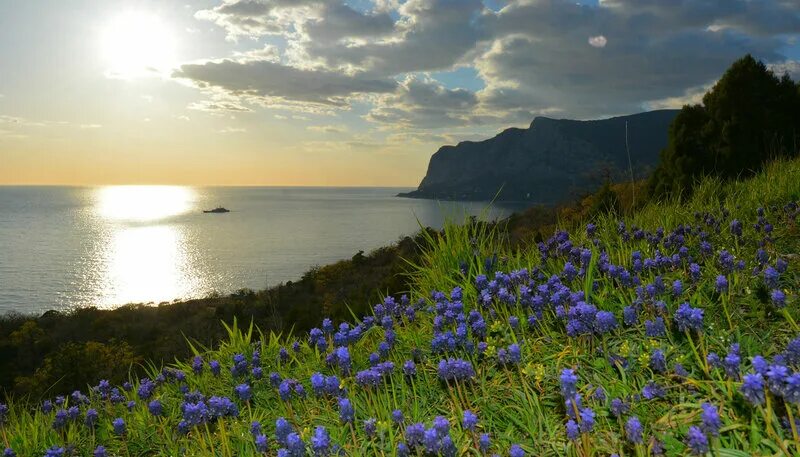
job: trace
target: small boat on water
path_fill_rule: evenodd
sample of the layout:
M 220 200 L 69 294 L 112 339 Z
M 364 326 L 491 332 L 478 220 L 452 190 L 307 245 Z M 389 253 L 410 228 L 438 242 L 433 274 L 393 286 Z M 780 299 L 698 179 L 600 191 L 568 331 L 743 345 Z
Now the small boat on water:
M 204 213 L 227 213 L 231 211 L 223 207 L 218 207 L 211 210 L 203 210 Z

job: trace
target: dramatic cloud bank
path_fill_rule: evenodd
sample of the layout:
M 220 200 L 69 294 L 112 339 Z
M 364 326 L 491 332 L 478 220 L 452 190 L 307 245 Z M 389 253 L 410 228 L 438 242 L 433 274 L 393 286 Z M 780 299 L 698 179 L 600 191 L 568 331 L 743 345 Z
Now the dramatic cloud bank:
M 793 0 L 605 0 L 590 2 L 570 0 L 510 0 L 505 2 L 472 0 L 367 0 L 346 3 L 342 0 L 226 0 L 217 6 L 196 12 L 195 17 L 223 28 L 229 41 L 252 42 L 254 51 L 225 58 L 184 64 L 172 75 L 203 90 L 209 99 L 195 104 L 198 109 L 248 109 L 278 107 L 300 111 L 351 110 L 355 104 L 366 107 L 363 119 L 383 129 L 416 132 L 480 125 L 522 124 L 543 113 L 582 118 L 634 112 L 651 107 L 671 106 L 693 99 L 734 60 L 749 52 L 777 69 L 797 75 L 797 63 L 787 59 L 784 50 L 797 40 L 800 29 L 800 2 Z

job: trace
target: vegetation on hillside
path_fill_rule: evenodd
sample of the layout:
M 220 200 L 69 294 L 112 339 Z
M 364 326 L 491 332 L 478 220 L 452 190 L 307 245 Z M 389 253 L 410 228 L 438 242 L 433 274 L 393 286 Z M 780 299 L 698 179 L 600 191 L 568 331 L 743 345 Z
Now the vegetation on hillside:
M 193 346 L 194 357 L 164 367 L 149 365 L 147 377 L 117 386 L 99 379 L 91 388 L 39 403 L 14 398 L 0 413 L 3 444 L 10 448 L 6 455 L 333 455 L 601 455 L 796 455 L 800 450 L 800 337 L 798 303 L 800 235 L 800 160 L 777 163 L 749 181 L 725 183 L 713 178 L 702 181 L 689 200 L 651 203 L 629 216 L 600 215 L 580 230 L 558 231 L 532 248 L 516 250 L 495 226 L 477 223 L 447 226 L 442 234 L 427 233 L 427 246 L 413 270 L 409 296 L 388 298 L 356 322 L 325 321 L 308 333 L 264 334 L 231 326 L 228 340 L 213 350 Z
M 261 291 L 242 290 L 234 294 L 160 305 L 127 305 L 111 310 L 86 307 L 63 313 L 51 311 L 41 316 L 7 315 L 0 317 L 0 391 L 37 398 L 52 390 L 65 391 L 80 389 L 99 378 L 122 383 L 132 367 L 135 374 L 144 374 L 141 365 L 146 361 L 160 365 L 191 355 L 185 339 L 211 348 L 228 336 L 221 322 L 230 322 L 235 318 L 250 320 L 264 331 L 306 331 L 319 323 L 324 315 L 340 320 L 363 314 L 385 294 L 394 294 L 409 290 L 405 273 L 409 261 L 415 262 L 425 244 L 425 238 L 419 234 L 414 237 L 404 237 L 391 246 L 380 248 L 366 255 L 358 253 L 351 259 L 311 269 L 299 281 L 292 281 Z
M 800 150 L 800 84 L 795 84 L 788 75 L 776 75 L 762 63 L 747 55 L 734 63 L 704 97 L 701 104 L 684 106 L 670 127 L 667 147 L 662 151 L 659 165 L 651 177 L 650 187 L 654 196 L 688 194 L 699 177 L 712 175 L 728 179 L 755 174 L 766 162 L 780 158 L 796 156 Z

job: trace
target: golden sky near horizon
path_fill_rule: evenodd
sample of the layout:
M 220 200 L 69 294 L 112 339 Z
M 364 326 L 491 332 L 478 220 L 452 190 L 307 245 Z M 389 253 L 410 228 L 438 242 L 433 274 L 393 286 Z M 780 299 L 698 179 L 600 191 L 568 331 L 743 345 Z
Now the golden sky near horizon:
M 689 0 L 678 6 L 629 0 L 301 0 L 194 0 L 185 2 L 72 0 L 33 0 L 0 2 L 0 185 L 42 184 L 330 185 L 416 186 L 425 173 L 430 156 L 442 145 L 487 138 L 510 126 L 527 126 L 536 115 L 587 119 L 680 105 L 697 99 L 733 60 L 750 52 L 779 70 L 798 75 L 800 14 L 792 2 L 760 2 L 757 12 L 749 2 L 711 6 L 701 0 Z

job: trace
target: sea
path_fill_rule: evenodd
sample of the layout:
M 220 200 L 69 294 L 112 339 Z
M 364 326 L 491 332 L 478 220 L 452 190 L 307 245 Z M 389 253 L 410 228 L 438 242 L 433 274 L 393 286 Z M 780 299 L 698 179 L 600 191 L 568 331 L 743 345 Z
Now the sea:
M 350 258 L 360 250 L 366 253 L 418 231 L 422 225 L 441 229 L 446 220 L 461 222 L 469 215 L 498 220 L 524 208 L 524 203 L 450 202 L 395 197 L 410 188 L 109 186 L 98 187 L 0 186 L 0 314 L 11 312 L 30 314 L 84 307 L 112 308 L 129 303 L 160 303 L 229 293 L 245 288 L 256 290 L 298 279 L 311 268 Z M 215 214 L 202 211 L 224 206 L 231 212 Z

